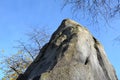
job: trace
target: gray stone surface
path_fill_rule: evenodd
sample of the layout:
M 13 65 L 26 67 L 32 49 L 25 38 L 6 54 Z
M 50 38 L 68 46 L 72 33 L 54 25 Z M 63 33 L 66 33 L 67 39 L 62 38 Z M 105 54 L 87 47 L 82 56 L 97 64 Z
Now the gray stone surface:
M 23 75 L 27 77 L 26 78 L 25 80 L 118 80 L 114 69 L 107 58 L 103 48 L 101 44 L 95 39 L 87 29 L 81 26 L 81 25 L 74 21 L 69 19 L 64 19 L 66 20 L 63 20 L 59 28 L 55 31 L 50 40 L 41 50 L 39 54 L 34 61 L 28 68 Z M 20 78 L 16 79 L 19 80 L 20 80 Z

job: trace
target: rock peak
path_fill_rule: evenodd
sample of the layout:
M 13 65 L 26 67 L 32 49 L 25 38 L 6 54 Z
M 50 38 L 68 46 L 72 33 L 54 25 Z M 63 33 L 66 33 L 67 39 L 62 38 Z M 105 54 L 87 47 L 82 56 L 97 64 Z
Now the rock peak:
M 36 58 L 32 63 L 27 69 L 24 74 L 21 74 L 18 78 L 17 80 L 118 80 L 114 69 L 107 58 L 104 50 L 100 43 L 99 44 L 98 40 L 93 37 L 88 30 L 76 22 L 70 19 L 64 19 L 59 27 L 53 34 L 50 40 L 47 44 L 45 44 Z
M 67 24 L 80 24 L 78 23 L 73 20 L 69 19 L 65 19 L 61 22 Z
M 67 26 L 71 26 L 69 25 L 73 26 L 78 25 L 80 24 L 74 21 L 75 20 L 68 19 L 64 19 L 61 24 L 62 25 Z

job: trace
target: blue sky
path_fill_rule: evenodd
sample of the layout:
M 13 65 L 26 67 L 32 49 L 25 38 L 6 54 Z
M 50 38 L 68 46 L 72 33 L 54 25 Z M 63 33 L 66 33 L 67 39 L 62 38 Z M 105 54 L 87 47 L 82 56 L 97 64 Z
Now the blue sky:
M 57 28 L 61 22 L 64 18 L 70 18 L 75 20 L 84 26 L 86 26 L 91 32 L 103 45 L 105 49 L 107 55 L 110 61 L 116 70 L 118 76 L 120 79 L 120 67 L 119 62 L 120 60 L 119 55 L 120 57 L 119 50 L 120 52 L 119 48 L 120 48 L 119 44 L 115 45 L 112 44 L 114 43 L 113 39 L 119 35 L 120 31 L 120 26 L 119 28 L 120 23 L 120 19 L 118 18 L 115 19 L 110 22 L 112 28 L 113 26 L 114 30 L 110 28 L 109 28 L 106 30 L 105 31 L 103 27 L 100 33 L 101 34 L 96 33 L 95 29 L 93 29 L 93 27 L 88 21 L 83 19 L 84 18 L 79 19 L 79 20 L 72 16 L 71 11 L 72 10 L 68 7 L 64 8 L 61 12 L 61 8 L 62 2 L 55 0 L 33 0 L 0 0 L 0 50 L 1 52 L 4 48 L 5 52 L 4 55 L 7 55 L 14 54 L 16 51 L 13 47 L 17 45 L 16 40 L 20 40 L 27 41 L 27 38 L 25 34 L 32 30 L 30 29 L 33 28 L 41 28 L 48 27 L 49 30 L 48 31 L 52 34 Z M 100 25 L 99 24 L 100 28 L 102 26 L 104 27 L 106 25 L 101 25 L 103 23 L 102 20 Z M 0 77 L 3 75 L 1 73 L 0 75 L 1 75 Z M 0 55 L 1 58 L 3 56 L 1 55 Z M 97 26 L 99 25 L 94 25 Z

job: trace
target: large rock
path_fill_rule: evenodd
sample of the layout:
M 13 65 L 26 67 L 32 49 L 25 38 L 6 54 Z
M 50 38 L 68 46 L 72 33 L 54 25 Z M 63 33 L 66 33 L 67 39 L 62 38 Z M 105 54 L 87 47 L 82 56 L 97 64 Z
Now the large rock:
M 74 21 L 69 19 L 64 19 L 66 20 L 63 20 L 59 28 L 55 31 L 50 40 L 41 50 L 39 54 L 33 62 L 28 68 L 23 75 L 22 73 L 17 80 L 118 80 L 116 76 L 116 75 L 115 71 L 110 63 L 107 58 L 105 54 L 104 50 L 102 46 L 91 34 L 87 29 L 81 26 L 81 25 Z

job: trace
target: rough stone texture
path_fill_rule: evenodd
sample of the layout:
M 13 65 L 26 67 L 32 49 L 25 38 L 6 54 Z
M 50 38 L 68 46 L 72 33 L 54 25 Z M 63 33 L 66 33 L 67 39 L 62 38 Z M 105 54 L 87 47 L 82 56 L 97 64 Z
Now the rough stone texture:
M 41 50 L 39 54 L 34 61 L 28 68 L 23 75 L 24 75 L 24 79 L 22 79 L 20 76 L 17 80 L 57 80 L 118 80 L 115 72 L 112 66 L 108 60 L 105 54 L 104 50 L 102 46 L 90 33 L 87 29 L 81 26 L 81 25 L 74 21 L 69 19 L 64 19 L 66 20 L 63 20 L 59 28 L 55 31 L 50 40 Z

